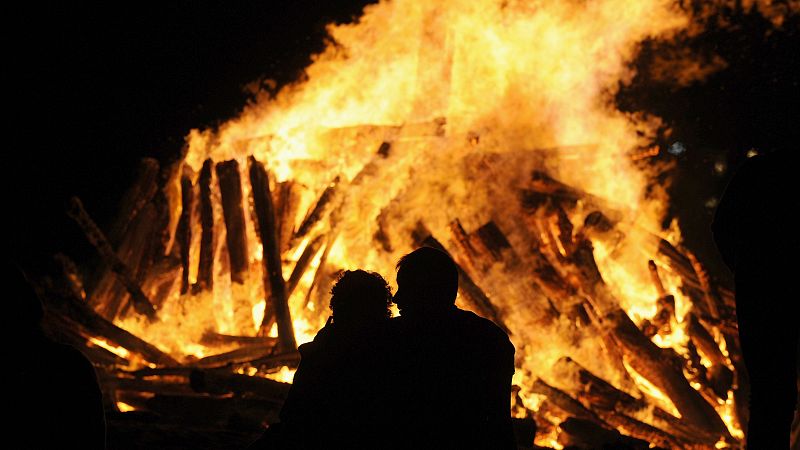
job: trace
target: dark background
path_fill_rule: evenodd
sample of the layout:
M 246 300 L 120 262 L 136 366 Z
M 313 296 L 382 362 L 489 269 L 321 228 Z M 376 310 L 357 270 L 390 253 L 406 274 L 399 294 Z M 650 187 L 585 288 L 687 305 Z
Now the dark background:
M 63 213 L 67 198 L 77 194 L 102 227 L 112 220 L 122 194 L 132 181 L 139 158 L 151 155 L 164 162 L 177 158 L 188 130 L 212 126 L 234 116 L 248 98 L 243 86 L 259 79 L 273 78 L 280 85 L 300 77 L 312 54 L 324 48 L 324 24 L 353 20 L 367 2 L 295 0 L 284 4 L 179 1 L 148 8 L 140 5 L 31 5 L 8 17 L 21 30 L 7 43 L 14 81 L 8 85 L 14 100 L 6 151 L 12 162 L 5 167 L 7 217 L 12 226 L 6 234 L 13 257 L 27 266 L 37 266 L 59 250 L 82 262 L 94 254 L 76 227 Z M 797 151 L 800 95 L 798 19 L 793 17 L 778 31 L 756 14 L 728 11 L 733 26 L 715 30 L 680 42 L 700 53 L 717 53 L 729 66 L 702 82 L 680 89 L 649 78 L 646 68 L 664 47 L 654 43 L 644 45 L 638 64 L 641 75 L 617 97 L 624 109 L 649 111 L 662 117 L 674 132 L 659 143 L 665 148 L 678 140 L 688 149 L 680 157 L 664 153 L 660 158 L 677 159 L 678 169 L 674 174 L 672 215 L 680 218 L 688 245 L 718 273 L 723 273 L 707 233 L 715 198 L 719 196 L 732 171 L 751 147 L 766 151 L 781 147 Z

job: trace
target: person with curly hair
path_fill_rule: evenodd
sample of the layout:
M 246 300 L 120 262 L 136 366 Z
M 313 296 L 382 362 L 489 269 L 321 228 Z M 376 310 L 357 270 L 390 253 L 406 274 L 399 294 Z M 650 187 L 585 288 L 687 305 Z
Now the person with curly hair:
M 280 413 L 281 424 L 272 427 L 252 448 L 287 449 L 371 448 L 380 448 L 382 444 L 377 443 L 386 433 L 387 428 L 389 385 L 386 381 L 389 354 L 387 328 L 391 314 L 392 292 L 385 279 L 379 274 L 362 270 L 343 271 L 332 288 L 330 306 L 333 314 L 312 341 L 300 346 L 301 361 L 294 378 L 291 389 Z

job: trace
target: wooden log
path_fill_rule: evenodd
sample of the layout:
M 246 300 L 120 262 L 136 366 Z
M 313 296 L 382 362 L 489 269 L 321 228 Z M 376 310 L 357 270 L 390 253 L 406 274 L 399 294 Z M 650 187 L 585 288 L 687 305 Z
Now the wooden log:
M 620 304 L 607 289 L 595 261 L 591 244 L 587 239 L 579 239 L 572 260 L 580 286 L 590 299 L 595 310 L 599 312 L 600 325 L 607 331 L 619 347 L 629 365 L 639 374 L 650 381 L 670 399 L 683 417 L 700 427 L 724 435 L 728 434 L 725 424 L 710 404 L 706 402 L 700 394 L 689 385 L 680 368 L 670 363 L 670 359 L 664 357 L 664 351 L 643 335 L 641 331 L 618 305 Z
M 493 221 L 489 221 L 477 229 L 471 239 L 472 246 L 476 249 L 478 253 L 488 252 L 495 261 L 505 261 L 511 265 L 515 265 L 519 262 L 517 257 L 505 235 Z
M 549 200 L 567 209 L 572 209 L 579 200 L 583 200 L 591 208 L 600 210 L 615 216 L 619 215 L 620 205 L 615 205 L 608 201 L 559 181 L 542 171 L 534 170 L 525 189 L 521 191 L 523 208 L 530 211 L 535 210 L 546 204 Z
M 222 334 L 208 330 L 201 335 L 200 344 L 211 346 L 234 345 L 244 346 L 259 345 L 266 347 L 274 347 L 277 341 L 277 338 L 262 336 L 242 336 Z
M 536 379 L 531 387 L 531 392 L 546 396 L 550 402 L 571 416 L 591 421 L 601 425 L 606 424 L 597 414 L 583 406 L 580 402 L 571 397 L 569 394 L 546 383 L 540 379 Z
M 657 407 L 653 407 L 647 402 L 622 391 L 589 371 L 569 357 L 560 358 L 554 367 L 559 375 L 559 380 L 570 388 L 567 388 L 576 393 L 576 398 L 585 406 L 601 416 L 604 412 L 613 411 L 632 417 L 642 414 L 651 416 L 652 425 L 687 442 L 695 442 L 712 446 L 718 441 L 719 436 L 690 424 Z
M 612 336 L 621 348 L 628 363 L 635 371 L 655 385 L 662 392 L 671 399 L 676 408 L 685 419 L 698 426 L 723 435 L 727 435 L 727 429 L 722 420 L 710 404 L 706 402 L 700 394 L 692 388 L 682 373 L 680 368 L 673 365 L 664 356 L 663 351 L 643 335 L 623 310 L 617 309 L 605 315 L 603 320 L 612 331 Z
M 68 214 L 81 228 L 89 241 L 96 249 L 104 261 L 108 264 L 131 295 L 134 308 L 137 312 L 144 315 L 151 321 L 157 318 L 155 308 L 136 282 L 133 274 L 126 264 L 121 261 L 103 234 L 85 210 L 79 198 L 73 197 L 69 202 Z
M 142 283 L 146 280 L 153 263 L 157 257 L 156 250 L 159 246 L 155 238 L 159 232 L 159 227 L 163 224 L 157 220 L 157 211 L 153 202 L 145 206 L 130 226 L 126 235 L 116 253 L 129 268 L 134 277 L 134 282 L 140 285 L 144 292 L 144 287 Z M 130 297 L 124 285 L 119 281 L 113 271 L 109 271 L 109 280 L 103 280 L 111 283 L 107 284 L 101 284 L 93 293 L 89 303 L 99 312 L 110 320 L 127 313 L 131 306 Z M 153 299 L 148 297 L 156 308 L 158 304 Z M 104 286 L 109 289 L 103 291 Z
M 710 278 L 706 270 L 702 266 L 693 253 L 687 251 L 686 255 L 696 275 L 703 293 L 703 298 L 705 301 L 705 306 L 711 317 L 718 318 L 720 317 L 720 300 L 717 293 L 714 290 L 711 284 Z
M 613 430 L 608 426 L 604 427 L 592 421 L 570 417 L 559 424 L 559 428 L 561 431 L 558 436 L 558 442 L 566 448 L 619 448 L 643 450 L 648 448 L 649 443 L 644 441 L 621 435 L 617 430 Z
M 294 247 L 294 245 L 307 235 L 311 230 L 329 211 L 333 209 L 333 204 L 338 196 L 338 188 L 341 178 L 337 176 L 325 189 L 317 201 L 307 214 L 294 234 L 291 240 L 289 247 Z
M 247 362 L 256 359 L 262 358 L 271 354 L 274 350 L 274 343 L 271 345 L 265 345 L 261 343 L 257 343 L 240 347 L 230 351 L 214 355 L 207 356 L 191 363 L 193 367 L 207 368 L 220 367 Z
M 247 362 L 247 366 L 254 367 L 261 371 L 266 371 L 284 366 L 296 369 L 300 361 L 300 353 L 296 351 L 292 351 L 290 352 L 282 352 L 256 359 Z
M 659 447 L 681 449 L 686 448 L 685 443 L 673 436 L 653 426 L 614 411 L 608 411 L 600 414 L 604 421 L 616 428 L 625 434 L 646 441 Z
M 300 194 L 298 186 L 294 181 L 289 180 L 284 182 L 278 183 L 277 192 L 279 200 L 276 205 L 277 209 L 278 232 L 281 254 L 289 249 L 289 245 L 295 230 L 295 220 L 299 206 L 300 200 Z
M 323 242 L 324 236 L 320 235 L 310 242 L 307 245 L 300 257 L 297 261 L 286 285 L 286 297 L 290 298 L 293 292 L 302 278 L 313 259 L 317 254 Z
M 282 272 L 279 243 L 275 220 L 275 212 L 270 191 L 268 175 L 263 165 L 250 155 L 249 162 L 249 172 L 257 221 L 263 248 L 264 287 L 269 286 L 269 291 L 265 293 L 266 304 L 273 307 L 278 328 L 278 348 L 282 351 L 296 350 L 296 344 L 291 316 L 288 304 L 288 300 L 286 287 Z M 268 332 L 265 328 L 267 324 L 261 323 L 261 332 Z
M 193 290 L 197 292 L 211 290 L 213 286 L 214 233 L 214 218 L 211 194 L 211 185 L 213 161 L 208 158 L 204 163 L 201 169 L 198 180 L 200 198 L 199 202 L 201 229 L 201 237 L 197 279 L 196 284 Z
M 187 377 L 183 380 L 177 381 L 177 376 L 159 377 L 151 376 L 147 378 L 143 378 L 126 376 L 122 376 L 119 373 L 115 374 L 100 375 L 98 379 L 104 391 L 129 391 L 141 393 L 145 393 L 169 395 L 189 395 L 194 393 L 189 383 L 189 378 Z
M 332 235 L 327 237 L 327 240 L 317 268 L 314 275 L 311 286 L 308 288 L 303 305 L 303 310 L 307 307 L 312 297 L 314 290 L 318 288 L 325 274 L 327 259 L 331 249 L 335 243 L 337 235 Z
M 144 206 L 151 200 L 158 190 L 160 167 L 158 161 L 152 158 L 143 158 L 140 162 L 135 181 L 128 190 L 124 194 L 120 203 L 120 208 L 115 220 L 112 224 L 108 235 L 108 239 L 112 246 L 116 248 L 120 243 L 128 228 L 131 222 L 139 213 Z
M 152 345 L 105 319 L 78 298 L 73 297 L 70 291 L 65 287 L 58 285 L 56 280 L 50 279 L 42 279 L 35 286 L 48 311 L 52 311 L 65 316 L 85 327 L 91 335 L 104 340 L 113 345 L 123 347 L 131 352 L 140 354 L 147 361 L 161 365 L 179 365 L 176 360 Z
M 247 241 L 243 205 L 243 198 L 241 180 L 238 163 L 235 159 L 216 164 L 216 170 L 218 182 L 220 188 L 224 219 L 226 230 L 226 240 L 230 265 L 230 274 L 232 282 L 243 284 L 246 278 L 248 267 Z
M 83 279 L 77 266 L 73 260 L 63 253 L 57 253 L 53 258 L 56 262 L 61 270 L 64 279 L 68 284 L 72 291 L 73 295 L 77 298 L 86 299 L 86 293 L 84 287 Z
M 470 240 L 470 235 L 466 232 L 458 219 L 456 219 L 450 223 L 449 227 L 452 243 L 457 250 L 454 252 L 454 256 L 457 256 L 459 264 L 469 272 L 474 273 L 478 268 L 475 261 L 473 260 L 474 256 L 477 252 Z
M 204 392 L 218 395 L 231 393 L 242 394 L 255 394 L 262 398 L 282 402 L 288 394 L 291 384 L 275 381 L 267 378 L 231 373 L 226 370 L 192 370 L 190 377 L 191 387 L 197 392 Z
M 125 366 L 129 364 L 128 360 L 98 345 L 91 344 L 87 339 L 92 336 L 87 330 L 78 323 L 68 317 L 58 314 L 46 314 L 42 322 L 42 328 L 46 335 L 55 341 L 70 345 L 78 349 L 87 356 L 94 365 L 107 366 L 111 367 L 116 366 Z
M 190 254 L 192 238 L 192 225 L 194 197 L 192 175 L 190 170 L 184 170 L 184 173 L 181 178 L 181 204 L 182 208 L 178 224 L 177 237 L 180 247 L 180 255 L 182 270 L 180 294 L 186 294 L 189 290 L 190 258 Z M 188 165 L 184 167 L 188 169 Z

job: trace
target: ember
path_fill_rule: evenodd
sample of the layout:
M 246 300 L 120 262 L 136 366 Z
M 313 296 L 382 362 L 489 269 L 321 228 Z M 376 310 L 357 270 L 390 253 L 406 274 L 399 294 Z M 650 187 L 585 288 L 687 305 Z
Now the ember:
M 678 222 L 662 227 L 669 198 L 659 176 L 671 169 L 652 142 L 661 125 L 657 117 L 620 113 L 613 104 L 614 92 L 634 75 L 629 64 L 642 40 L 667 38 L 688 26 L 688 15 L 671 2 L 521 2 L 473 1 L 421 2 L 398 0 L 367 7 L 358 23 L 328 27 L 334 42 L 307 70 L 308 79 L 258 100 L 217 130 L 194 130 L 187 138 L 185 159 L 166 167 L 151 159 L 142 160 L 137 180 L 123 198 L 117 221 L 102 231 L 76 197 L 68 210 L 103 260 L 91 290 L 84 292 L 81 271 L 61 256 L 62 276 L 39 280 L 40 291 L 49 309 L 46 326 L 51 334 L 84 350 L 96 365 L 110 406 L 120 411 L 217 411 L 197 420 L 220 423 L 234 411 L 249 425 L 274 422 L 299 358 L 296 346 L 310 340 L 327 318 L 330 283 L 341 269 L 369 268 L 392 278 L 397 258 L 417 246 L 432 246 L 448 252 L 460 266 L 459 305 L 493 321 L 511 334 L 518 356 L 512 409 L 516 417 L 534 418 L 539 426 L 536 445 L 556 447 L 624 436 L 666 448 L 736 447 L 743 436 L 745 387 L 731 289 L 716 284 L 692 252 L 683 246 Z M 678 141 L 668 152 L 686 151 Z

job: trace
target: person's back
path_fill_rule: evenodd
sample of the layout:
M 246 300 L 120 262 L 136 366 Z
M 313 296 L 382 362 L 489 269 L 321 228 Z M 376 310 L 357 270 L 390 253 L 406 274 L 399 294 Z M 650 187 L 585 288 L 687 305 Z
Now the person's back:
M 9 348 L 9 361 L 13 361 L 9 408 L 11 437 L 10 442 L 23 448 L 62 448 L 105 449 L 105 419 L 101 392 L 94 369 L 90 361 L 77 349 L 51 340 L 43 333 L 40 323 L 45 312 L 40 301 L 18 268 L 9 263 L 6 268 L 13 279 L 7 285 L 11 290 L 7 318 L 11 323 L 5 328 L 18 343 Z
M 796 259 L 800 253 L 795 215 L 800 207 L 792 172 L 797 170 L 797 155 L 786 151 L 781 151 L 750 159 L 738 170 L 725 192 L 716 213 L 713 226 L 714 239 L 725 262 L 735 274 L 737 316 L 742 352 L 750 380 L 750 420 L 747 439 L 749 448 L 788 448 L 789 430 L 797 394 L 796 375 L 800 302 L 793 286 L 798 266 Z
M 510 418 L 510 398 L 511 380 L 514 370 L 514 348 L 506 334 L 493 323 L 470 312 L 458 309 L 454 304 L 457 288 L 457 274 L 454 264 L 446 254 L 434 249 L 422 248 L 404 257 L 398 265 L 398 290 L 395 299 L 402 316 L 391 321 L 395 343 L 393 380 L 396 387 L 397 411 L 395 421 L 401 434 L 403 448 L 465 448 L 496 449 L 515 448 Z
M 391 293 L 385 281 L 377 274 L 360 270 L 344 272 L 332 289 L 331 308 L 334 314 L 312 342 L 300 346 L 301 362 L 295 375 L 292 387 L 280 413 L 281 423 L 279 432 L 269 435 L 252 448 L 322 449 L 327 448 L 380 448 L 383 437 L 389 428 L 386 400 L 388 387 L 386 371 L 386 327 L 390 313 Z

